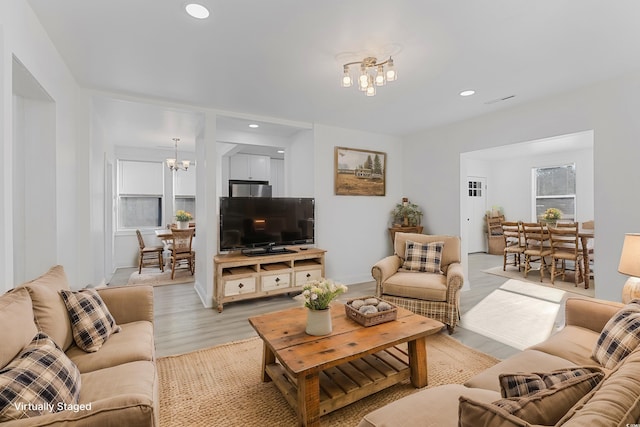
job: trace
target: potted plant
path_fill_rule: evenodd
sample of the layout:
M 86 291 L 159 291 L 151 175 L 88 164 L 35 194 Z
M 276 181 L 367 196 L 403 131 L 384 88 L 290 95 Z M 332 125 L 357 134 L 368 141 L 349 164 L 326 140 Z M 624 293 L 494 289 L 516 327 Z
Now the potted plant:
M 396 204 L 395 208 L 391 211 L 392 221 L 394 225 L 405 226 L 416 226 L 420 225 L 423 214 L 421 208 L 416 204 L 409 202 L 407 198 L 403 198 L 402 203 Z
M 327 335 L 332 331 L 331 316 L 329 305 L 332 300 L 341 294 L 347 291 L 347 287 L 321 277 L 319 280 L 312 280 L 307 282 L 303 287 L 303 292 L 302 292 L 307 310 L 307 320 L 306 333 L 310 335 Z
M 186 229 L 189 227 L 189 223 L 193 218 L 191 214 L 190 213 L 183 210 L 178 210 L 175 216 L 177 224 L 179 229 Z

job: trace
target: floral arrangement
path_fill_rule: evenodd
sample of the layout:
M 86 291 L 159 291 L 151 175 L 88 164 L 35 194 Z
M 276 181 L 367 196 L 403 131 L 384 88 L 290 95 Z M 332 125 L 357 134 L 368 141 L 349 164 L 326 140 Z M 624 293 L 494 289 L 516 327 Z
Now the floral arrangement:
M 183 210 L 178 210 L 176 213 L 175 218 L 176 216 L 176 221 L 182 222 L 183 221 L 191 221 L 193 218 L 191 214 L 190 213 Z
M 314 310 L 323 310 L 328 308 L 330 302 L 339 295 L 347 291 L 347 287 L 342 284 L 334 283 L 333 281 L 322 278 L 318 280 L 312 280 L 306 283 L 303 287 L 303 295 L 305 302 L 305 307 Z
M 562 215 L 562 211 L 556 208 L 549 208 L 543 213 L 542 218 L 545 220 L 556 220 L 561 219 Z

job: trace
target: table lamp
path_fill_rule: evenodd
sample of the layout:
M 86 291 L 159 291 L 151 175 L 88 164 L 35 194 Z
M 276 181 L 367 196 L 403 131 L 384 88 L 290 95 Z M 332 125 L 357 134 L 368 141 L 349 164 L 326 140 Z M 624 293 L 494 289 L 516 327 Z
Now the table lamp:
M 622 300 L 625 304 L 634 299 L 640 298 L 640 233 L 626 233 L 624 241 L 618 271 L 623 274 L 631 276 L 624 285 L 622 293 Z

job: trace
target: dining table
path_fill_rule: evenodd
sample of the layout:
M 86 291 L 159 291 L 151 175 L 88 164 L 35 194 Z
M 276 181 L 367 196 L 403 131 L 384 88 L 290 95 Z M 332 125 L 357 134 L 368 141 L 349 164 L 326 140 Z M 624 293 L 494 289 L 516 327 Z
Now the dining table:
M 163 241 L 172 239 L 172 232 L 173 226 L 172 228 L 168 228 L 156 229 L 155 232 L 156 237 Z M 194 236 L 195 234 L 195 227 L 188 227 L 194 230 Z

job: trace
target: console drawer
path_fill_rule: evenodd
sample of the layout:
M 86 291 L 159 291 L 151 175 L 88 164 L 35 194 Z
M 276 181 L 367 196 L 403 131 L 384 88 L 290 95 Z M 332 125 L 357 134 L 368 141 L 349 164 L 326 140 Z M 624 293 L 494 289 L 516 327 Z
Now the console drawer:
M 285 288 L 290 286 L 290 273 L 280 273 L 282 274 L 277 274 L 265 276 L 262 276 L 262 284 L 261 289 L 265 291 L 270 290 Z
M 322 269 L 310 269 L 308 270 L 296 271 L 295 276 L 295 286 L 303 286 L 307 281 L 320 279 L 322 276 Z
M 256 291 L 256 277 L 246 277 L 240 279 L 226 280 L 224 286 L 225 291 L 224 294 L 226 296 L 237 295 L 241 294 L 252 293 Z

